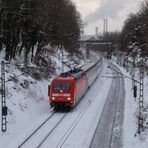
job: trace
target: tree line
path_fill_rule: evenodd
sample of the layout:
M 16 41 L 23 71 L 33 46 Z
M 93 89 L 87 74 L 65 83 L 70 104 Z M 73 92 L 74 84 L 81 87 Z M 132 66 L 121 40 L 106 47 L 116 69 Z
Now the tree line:
M 0 50 L 5 49 L 5 59 L 10 60 L 21 54 L 23 51 L 24 55 L 24 58 L 27 60 L 29 54 L 31 53 L 32 57 L 32 62 L 36 56 L 40 55 L 43 51 L 45 46 L 50 44 L 50 46 L 59 48 L 60 49 L 64 49 L 70 53 L 74 52 L 74 53 L 78 52 L 79 44 L 78 40 L 80 36 L 81 24 L 81 20 L 80 15 L 75 6 L 71 0 L 12 0 L 1 0 L 0 9 L 0 27 L 1 25 L 0 32 Z M 36 46 L 36 51 L 35 49 Z
M 148 45 L 148 0 L 146 0 L 142 2 L 139 12 L 136 14 L 131 14 L 128 18 L 124 23 L 124 25 L 121 34 L 121 47 L 122 51 L 130 52 L 131 48 L 128 47 L 131 47 L 133 45 L 139 46 L 137 47 L 141 49 L 141 55 L 144 56 L 148 56 L 148 49 L 147 51 Z

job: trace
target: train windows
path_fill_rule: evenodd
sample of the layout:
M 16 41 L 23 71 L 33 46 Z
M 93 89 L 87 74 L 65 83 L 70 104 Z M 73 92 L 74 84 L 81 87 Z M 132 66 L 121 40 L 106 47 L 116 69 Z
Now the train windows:
M 59 83 L 54 83 L 53 85 L 53 89 L 56 90 L 61 90 L 61 87 Z
M 68 83 L 54 83 L 53 88 L 55 90 L 69 90 L 70 88 L 70 84 Z
M 69 90 L 70 88 L 70 84 L 66 83 L 68 84 L 62 84 L 62 90 Z

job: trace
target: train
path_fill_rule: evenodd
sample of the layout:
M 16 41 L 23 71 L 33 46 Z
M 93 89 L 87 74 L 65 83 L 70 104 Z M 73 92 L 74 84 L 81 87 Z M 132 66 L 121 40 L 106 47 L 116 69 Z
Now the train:
M 92 84 L 98 76 L 102 66 L 102 60 L 101 58 L 94 63 L 90 62 L 83 66 L 79 68 L 66 72 L 54 77 L 51 81 L 50 85 L 48 87 L 48 96 L 51 109 L 52 107 L 54 110 L 65 109 L 69 109 L 69 110 L 75 107 L 76 105 L 82 98 L 85 94 L 87 90 Z

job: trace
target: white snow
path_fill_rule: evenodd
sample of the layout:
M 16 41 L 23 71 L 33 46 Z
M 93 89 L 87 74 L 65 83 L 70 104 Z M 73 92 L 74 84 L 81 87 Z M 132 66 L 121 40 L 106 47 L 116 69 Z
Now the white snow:
M 133 98 L 132 81 L 129 79 L 125 78 L 125 93 L 126 91 L 125 100 L 125 106 L 124 117 L 123 134 L 123 140 L 124 148 L 133 148 L 131 147 L 138 148 L 147 148 L 148 144 L 148 128 L 146 127 L 145 131 L 140 134 L 137 133 L 138 127 L 138 121 L 137 114 L 138 116 L 138 111 L 139 103 L 138 105 L 139 94 L 137 94 L 137 96 L 136 101 L 134 97 Z M 148 91 L 148 76 L 144 78 L 144 107 L 148 108 L 147 107 L 148 101 L 147 97 L 148 99 L 147 89 Z M 116 64 L 120 69 L 122 73 L 126 76 L 130 77 L 131 79 L 131 75 L 128 74 L 125 69 Z M 136 76 L 136 80 L 139 81 L 138 79 Z M 148 126 L 146 125 L 144 124 L 144 126 Z M 139 92 L 139 87 L 138 90 Z M 138 83 L 137 85 L 139 85 Z M 144 121 L 146 122 L 148 121 Z
M 26 137 L 40 125 L 53 111 L 50 109 L 48 99 L 48 87 L 50 80 L 35 81 L 32 77 L 21 75 L 23 76 L 18 77 L 18 82 L 10 81 L 6 83 L 6 91 L 7 105 L 9 109 L 7 118 L 8 120 L 8 128 L 6 133 L 2 133 L 0 130 L 0 147 L 4 148 L 16 148 L 22 141 Z M 55 143 L 61 138 L 66 131 L 68 127 L 72 125 L 73 121 L 78 115 L 86 104 L 88 105 L 88 109 L 82 118 L 79 124 L 75 124 L 76 128 L 75 132 L 73 132 L 65 143 L 64 148 L 88 148 L 93 134 L 97 125 L 98 120 L 109 90 L 111 82 L 111 78 L 100 77 L 93 85 L 89 90 L 85 96 L 81 101 L 76 107 L 75 109 L 68 113 L 66 120 L 57 128 L 55 132 L 58 132 L 58 136 L 55 139 L 56 134 L 53 133 L 53 137 L 42 146 L 45 147 L 54 147 Z M 140 135 L 135 136 L 137 129 L 137 121 L 136 114 L 138 106 L 138 97 L 136 102 L 132 95 L 132 91 L 131 80 L 125 78 L 125 88 L 126 92 L 125 105 L 125 112 L 123 128 L 123 148 L 132 148 L 130 147 L 139 148 L 147 148 L 148 142 L 148 131 L 147 129 Z M 22 74 L 13 64 L 5 69 L 7 70 L 6 76 L 6 80 L 10 78 L 10 76 L 17 75 L 15 76 Z M 144 101 L 145 107 L 148 103 L 148 95 L 146 90 L 148 90 L 148 77 L 146 77 L 145 82 L 144 89 L 145 87 L 144 95 L 145 103 Z M 102 75 L 108 75 L 109 69 L 108 70 L 105 63 Z M 121 66 L 117 65 L 121 69 L 122 73 L 130 77 L 126 71 Z M 26 81 L 28 85 L 26 89 L 23 88 Z M 54 56 L 52 60 L 56 60 L 58 61 Z M 34 142 L 37 142 L 35 138 Z M 50 123 L 48 128 L 50 128 Z M 1 118 L 0 121 L 1 124 Z

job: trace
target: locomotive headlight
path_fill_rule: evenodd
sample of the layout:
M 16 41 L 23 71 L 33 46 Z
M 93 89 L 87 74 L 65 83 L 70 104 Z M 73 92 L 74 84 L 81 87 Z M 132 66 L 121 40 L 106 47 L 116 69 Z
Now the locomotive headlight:
M 69 102 L 71 98 L 67 98 L 67 99 Z
M 52 100 L 55 100 L 55 97 L 52 97 Z

